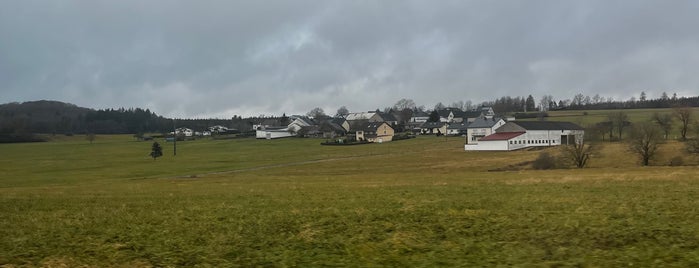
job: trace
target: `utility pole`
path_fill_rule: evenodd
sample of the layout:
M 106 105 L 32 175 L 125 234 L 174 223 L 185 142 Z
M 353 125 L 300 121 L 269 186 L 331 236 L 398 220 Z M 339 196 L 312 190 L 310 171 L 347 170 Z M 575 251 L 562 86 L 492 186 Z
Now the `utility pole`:
M 176 146 L 177 138 L 176 119 L 173 118 L 173 155 L 176 156 L 176 152 L 177 148 Z

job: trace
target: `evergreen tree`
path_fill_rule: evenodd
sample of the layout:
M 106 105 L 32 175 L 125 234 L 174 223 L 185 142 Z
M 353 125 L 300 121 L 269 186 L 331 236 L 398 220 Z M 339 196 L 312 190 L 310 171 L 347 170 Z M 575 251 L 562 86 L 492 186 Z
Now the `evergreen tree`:
M 536 107 L 535 101 L 532 95 L 529 95 L 526 100 L 525 103 L 526 111 L 528 112 L 535 111 Z
M 440 120 L 440 116 L 437 110 L 433 110 L 429 115 L 428 122 L 439 122 Z
M 162 150 L 162 148 L 157 141 L 152 144 L 152 150 L 150 154 L 151 157 L 155 160 L 156 160 L 156 158 L 161 156 L 163 155 Z

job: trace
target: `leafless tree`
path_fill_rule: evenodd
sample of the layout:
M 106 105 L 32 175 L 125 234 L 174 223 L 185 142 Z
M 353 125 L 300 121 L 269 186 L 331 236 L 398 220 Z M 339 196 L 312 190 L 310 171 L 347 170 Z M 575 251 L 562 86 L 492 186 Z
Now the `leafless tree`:
M 592 146 L 583 142 L 575 142 L 575 143 L 568 145 L 561 146 L 562 150 L 562 154 L 574 164 L 578 168 L 584 168 L 587 164 L 591 154 Z
M 626 126 L 630 125 L 630 124 L 628 120 L 628 115 L 623 111 L 616 111 L 608 115 L 609 121 L 612 122 L 613 127 L 616 128 L 618 135 L 619 140 L 622 140 L 623 131 Z
M 336 113 L 336 116 L 341 117 L 343 117 L 349 114 L 349 110 L 344 106 L 339 107 Z
M 649 165 L 649 161 L 654 157 L 661 142 L 662 142 L 661 131 L 657 125 L 649 122 L 642 122 L 634 125 L 630 134 L 630 138 L 628 141 L 629 145 L 629 149 L 640 157 L 641 163 L 644 166 Z
M 673 109 L 673 111 L 676 116 L 680 121 L 680 130 L 681 138 L 682 140 L 686 140 L 686 136 L 689 126 L 690 121 L 692 116 L 692 111 L 690 107 L 677 107 Z
M 694 139 L 691 140 L 686 143 L 686 148 L 689 153 L 695 154 L 699 154 L 699 123 L 698 121 L 695 125 L 695 131 L 696 135 Z
M 308 115 L 306 116 L 316 119 L 321 119 L 327 117 L 323 109 L 319 107 L 315 107 L 317 108 L 314 108 L 306 114 Z
M 664 138 L 667 139 L 669 135 L 669 133 L 672 128 L 672 115 L 668 114 L 661 114 L 657 112 L 655 112 L 652 117 L 652 120 L 663 130 L 664 134 Z

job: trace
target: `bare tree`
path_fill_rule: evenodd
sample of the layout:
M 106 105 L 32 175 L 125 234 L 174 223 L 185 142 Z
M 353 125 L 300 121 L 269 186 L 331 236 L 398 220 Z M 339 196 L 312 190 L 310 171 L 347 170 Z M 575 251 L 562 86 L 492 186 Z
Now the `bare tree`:
M 540 103 L 540 110 L 543 111 L 548 111 L 551 107 L 551 105 L 553 101 L 553 96 L 549 95 L 544 95 L 541 99 L 539 103 Z
M 623 111 L 616 111 L 608 115 L 609 120 L 617 131 L 619 140 L 622 140 L 622 136 L 624 128 L 630 125 L 630 122 L 628 120 L 628 115 Z
M 686 140 L 686 136 L 691 118 L 692 116 L 692 111 L 690 107 L 677 107 L 673 109 L 673 111 L 676 116 L 680 121 L 680 130 L 681 138 L 682 140 Z
M 460 100 L 458 101 L 456 101 L 451 104 L 451 107 L 456 108 L 462 110 L 464 109 L 464 102 Z
M 440 102 L 439 102 L 434 106 L 434 110 L 438 111 L 441 110 L 445 109 L 446 107 Z
M 343 117 L 349 114 L 349 110 L 344 106 L 339 107 L 336 113 L 336 116 L 341 117 Z
M 416 105 L 414 101 L 411 99 L 402 98 L 395 103 L 393 107 L 394 110 L 401 111 L 407 109 L 415 109 Z
M 669 133 L 672 128 L 672 115 L 668 114 L 661 114 L 657 112 L 655 112 L 652 117 L 652 120 L 663 130 L 665 139 L 668 139 Z
M 644 166 L 649 165 L 649 161 L 654 157 L 661 142 L 662 142 L 661 131 L 657 125 L 649 122 L 643 122 L 634 125 L 630 134 L 629 145 L 629 149 L 640 157 L 641 163 Z
M 562 146 L 562 152 L 564 156 L 568 159 L 578 168 L 584 168 L 587 164 L 591 154 L 592 146 L 588 145 L 581 141 L 582 142 L 576 142 L 572 144 Z
M 316 119 L 321 119 L 327 117 L 327 116 L 322 108 L 318 107 L 317 107 L 315 108 L 314 108 L 306 114 L 308 115 L 306 116 Z
M 686 148 L 689 153 L 695 154 L 699 154 L 699 123 L 698 121 L 696 125 L 695 123 L 695 131 L 696 135 L 694 139 L 691 140 L 686 143 Z

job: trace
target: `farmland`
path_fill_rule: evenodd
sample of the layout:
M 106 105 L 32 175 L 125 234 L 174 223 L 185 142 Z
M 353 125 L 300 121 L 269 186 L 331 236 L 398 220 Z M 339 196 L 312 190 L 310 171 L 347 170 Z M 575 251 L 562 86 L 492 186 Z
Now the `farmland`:
M 0 265 L 11 266 L 343 266 L 494 266 L 498 265 L 691 266 L 699 265 L 699 180 L 696 157 L 684 156 L 686 166 L 666 167 L 668 160 L 681 153 L 682 143 L 671 141 L 664 145 L 653 167 L 640 167 L 622 143 L 603 143 L 596 152 L 588 169 L 489 171 L 536 158 L 540 151 L 494 152 L 463 152 L 463 138 L 426 137 L 389 143 L 346 147 L 320 146 L 317 139 L 254 140 L 250 139 L 189 141 L 178 143 L 177 156 L 172 156 L 172 144 L 162 143 L 165 155 L 157 160 L 149 159 L 150 143 L 119 136 L 98 136 L 92 145 L 82 137 L 63 137 L 47 143 L 0 144 Z

